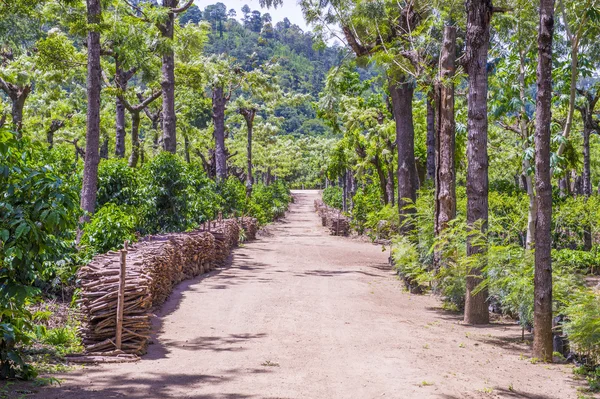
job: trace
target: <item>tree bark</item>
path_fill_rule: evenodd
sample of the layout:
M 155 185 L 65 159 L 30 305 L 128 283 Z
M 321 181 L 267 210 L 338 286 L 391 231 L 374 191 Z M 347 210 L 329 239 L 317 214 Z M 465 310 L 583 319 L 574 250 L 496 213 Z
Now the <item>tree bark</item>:
M 388 162 L 388 167 L 387 188 L 388 195 L 389 201 L 388 199 L 390 205 L 395 206 L 395 183 L 394 170 L 393 161 Z
M 247 163 L 246 186 L 246 194 L 249 199 L 252 193 L 252 187 L 254 183 L 252 171 L 252 150 L 253 128 L 253 124 L 256 113 L 256 109 L 240 109 L 239 112 L 244 118 L 246 123 L 247 129 Z
M 435 218 L 434 223 L 435 235 L 439 236 L 444 229 L 448 227 L 448 222 L 456 217 L 456 202 L 455 151 L 455 105 L 453 80 L 456 69 L 455 65 L 456 59 L 456 27 L 446 26 L 444 30 L 444 36 L 440 61 L 438 99 L 438 126 L 434 143 L 436 143 L 435 160 Z M 437 250 L 434 256 L 435 267 L 439 268 L 441 264 L 441 254 Z
M 583 154 L 584 156 L 582 182 L 582 190 L 586 202 L 592 193 L 591 174 L 590 147 L 590 139 L 591 131 L 588 127 L 584 126 L 583 135 Z M 584 227 L 583 242 L 584 240 L 584 250 L 589 252 L 592 248 L 592 237 L 590 224 L 586 222 L 583 227 Z
M 163 0 L 163 7 L 169 8 L 166 19 L 159 27 L 163 37 L 169 41 L 168 48 L 164 50 L 162 58 L 162 79 L 161 83 L 163 102 L 163 109 L 162 113 L 163 121 L 163 149 L 168 152 L 175 153 L 177 148 L 176 129 L 175 96 L 175 78 L 174 69 L 175 65 L 174 54 L 171 44 L 174 37 L 174 29 L 175 13 L 171 10 L 178 5 L 178 0 Z
M 225 112 L 227 99 L 224 93 L 223 87 L 217 86 L 213 88 L 212 99 L 212 113 L 214 127 L 215 149 L 216 171 L 217 180 L 222 181 L 227 180 L 227 158 L 225 144 Z
M 533 180 L 530 172 L 531 164 L 529 159 L 524 156 L 522 163 L 522 172 L 524 187 L 528 195 L 528 217 L 525 244 L 525 248 L 529 250 L 533 249 L 534 241 L 535 229 L 537 210 L 537 200 Z M 521 103 L 520 110 L 520 122 L 519 127 L 523 144 L 523 150 L 526 151 L 529 145 L 528 118 L 525 106 L 526 99 L 525 94 L 526 90 L 525 81 L 525 74 L 526 62 L 524 49 L 520 49 L 519 53 L 520 59 L 519 81 L 520 99 Z
M 376 172 L 378 176 L 380 186 L 382 199 L 385 205 L 388 205 L 389 201 L 388 180 L 384 172 L 380 157 L 377 153 L 376 155 L 372 157 L 371 162 L 375 168 Z
M 487 112 L 487 94 L 488 90 L 487 73 L 487 61 L 490 33 L 490 22 L 493 10 L 491 0 L 467 0 L 466 65 L 468 76 L 468 119 L 467 126 L 468 134 L 467 157 L 468 161 L 467 178 L 467 223 L 471 229 L 477 228 L 486 229 L 488 218 L 488 165 L 487 142 L 488 125 Z M 479 266 L 474 266 L 467 277 L 464 322 L 468 324 L 489 324 L 489 313 L 487 301 L 488 294 L 486 289 L 474 292 L 483 279 L 482 272 Z M 486 249 L 484 245 L 473 244 L 473 239 L 469 239 L 467 243 L 467 256 L 484 256 Z
M 535 265 L 534 288 L 534 333 L 533 356 L 547 362 L 552 362 L 553 352 L 552 313 L 552 278 L 551 253 L 552 192 L 550 164 L 550 155 L 552 83 L 552 46 L 554 26 L 554 0 L 540 0 L 540 13 L 538 37 L 538 56 L 535 145 L 535 181 L 538 200 L 537 219 L 535 235 Z
M 23 111 L 25 102 L 32 89 L 32 85 L 27 85 L 21 86 L 7 82 L 0 78 L 0 89 L 10 98 L 12 105 L 11 109 L 12 123 L 12 128 L 17 134 L 17 138 L 22 138 Z M 2 116 L 2 122 L 0 125 L 4 125 L 4 116 Z
M 126 129 L 125 125 L 126 111 L 125 107 L 119 93 L 116 98 L 116 134 L 115 155 L 119 158 L 125 158 L 125 145 Z M 119 56 L 115 54 L 115 88 L 120 92 L 124 92 L 127 87 L 127 82 L 125 79 L 124 72 L 122 68 Z
M 416 200 L 417 180 L 417 174 L 414 151 L 414 130 L 412 110 L 412 103 L 414 91 L 414 86 L 408 79 L 404 78 L 400 82 L 396 82 L 390 79 L 389 84 L 389 89 L 392 100 L 394 118 L 396 123 L 396 137 L 398 156 L 398 168 L 397 172 L 398 182 L 398 203 L 400 218 L 400 233 L 407 234 L 412 230 L 413 226 L 410 220 L 410 215 L 414 213 L 414 208 L 405 209 L 407 205 L 413 205 Z
M 139 128 L 140 124 L 140 111 L 133 111 L 135 112 L 130 112 L 132 117 L 131 140 L 132 146 L 132 150 L 129 158 L 128 165 L 133 168 L 137 167 L 138 160 L 140 155 Z
M 94 213 L 96 204 L 98 175 L 100 128 L 101 73 L 100 56 L 100 40 L 99 25 L 101 22 L 101 7 L 100 0 L 87 0 L 87 21 L 90 26 L 88 33 L 87 40 L 88 59 L 87 64 L 87 102 L 86 143 L 83 177 L 81 196 L 81 207 L 84 212 L 81 222 L 88 222 L 90 217 Z
M 426 176 L 427 180 L 434 180 L 436 171 L 436 132 L 435 119 L 434 94 L 432 89 L 427 95 L 426 105 L 427 107 L 427 162 L 427 174 Z
M 27 98 L 31 91 L 31 87 L 32 86 L 28 85 L 23 87 L 18 90 L 12 104 L 12 110 L 13 128 L 17 133 L 17 137 L 20 138 L 22 137 L 23 120 L 23 113 L 25 102 Z

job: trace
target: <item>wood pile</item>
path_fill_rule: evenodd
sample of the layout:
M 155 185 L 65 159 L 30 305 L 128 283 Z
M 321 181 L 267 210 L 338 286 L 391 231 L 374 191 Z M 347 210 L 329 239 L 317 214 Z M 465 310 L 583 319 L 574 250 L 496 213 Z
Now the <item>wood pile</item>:
M 241 220 L 241 226 L 245 232 L 245 236 L 246 240 L 252 240 L 256 239 L 256 235 L 258 231 L 258 221 L 256 218 L 246 217 L 242 217 Z
M 347 236 L 350 231 L 350 219 L 342 214 L 340 210 L 327 206 L 322 200 L 318 199 L 314 203 L 315 210 L 320 218 L 322 225 L 328 227 L 331 235 Z
M 117 348 L 116 338 L 117 322 L 117 300 L 120 284 L 121 251 L 113 251 L 97 256 L 87 265 L 81 268 L 78 273 L 78 285 L 81 290 L 78 302 L 82 317 L 82 326 L 80 330 L 85 347 L 86 357 L 80 357 L 81 361 L 111 356 L 125 360 L 131 359 L 130 354 L 139 355 L 145 353 L 151 330 L 151 309 L 161 304 L 167 299 L 176 284 L 212 270 L 227 259 L 231 251 L 238 243 L 241 223 L 234 219 L 227 219 L 216 222 L 196 231 L 145 237 L 137 243 L 129 247 L 126 256 L 126 261 L 122 325 L 121 348 Z M 257 222 L 249 218 L 246 224 L 250 232 L 246 237 L 256 237 Z

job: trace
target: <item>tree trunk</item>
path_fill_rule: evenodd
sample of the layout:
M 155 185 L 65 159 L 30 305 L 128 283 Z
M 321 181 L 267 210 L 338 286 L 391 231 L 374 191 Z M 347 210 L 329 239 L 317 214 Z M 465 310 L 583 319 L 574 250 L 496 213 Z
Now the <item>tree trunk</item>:
M 345 171 L 343 176 L 342 177 L 343 200 L 342 209 L 343 213 L 348 211 L 348 197 L 347 176 L 347 171 Z
M 190 143 L 189 138 L 187 134 L 184 134 L 184 153 L 185 159 L 187 164 L 191 163 L 190 152 Z
M 540 18 L 538 38 L 537 98 L 536 103 L 535 160 L 535 175 L 536 191 L 538 199 L 537 220 L 535 235 L 535 266 L 534 289 L 534 333 L 533 356 L 543 361 L 552 362 L 553 352 L 552 313 L 552 283 L 551 248 L 552 194 L 550 163 L 551 112 L 552 90 L 552 46 L 554 26 L 554 0 L 540 0 Z
M 116 134 L 115 155 L 119 158 L 125 158 L 125 148 L 126 126 L 125 128 L 126 110 L 119 93 L 116 98 Z M 116 88 L 119 92 L 123 92 L 126 90 L 127 82 L 125 81 L 124 74 L 118 55 L 115 55 L 115 84 Z
M 252 171 L 252 150 L 253 128 L 253 123 L 256 113 L 256 109 L 240 109 L 239 111 L 244 118 L 246 123 L 247 129 L 247 163 L 246 186 L 246 194 L 248 198 L 251 196 L 253 183 L 254 183 Z
M 162 58 L 162 79 L 161 83 L 163 104 L 163 149 L 175 154 L 177 148 L 176 129 L 175 96 L 175 81 L 174 66 L 175 68 L 174 53 L 171 43 L 174 37 L 174 25 L 175 15 L 173 11 L 168 11 L 164 23 L 159 26 L 163 37 L 168 40 L 167 48 L 164 51 Z M 163 0 L 163 6 L 173 10 L 177 5 L 179 0 Z
M 87 102 L 86 145 L 81 197 L 81 207 L 84 212 L 81 222 L 88 222 L 90 217 L 95 211 L 97 192 L 99 153 L 100 125 L 101 75 L 100 54 L 100 34 L 98 30 L 98 26 L 101 22 L 101 7 L 100 0 L 87 0 L 87 21 L 91 28 L 88 32 L 87 39 L 88 60 L 87 65 Z M 82 235 L 79 232 L 78 239 Z
M 561 178 L 559 180 L 559 194 L 561 198 L 565 198 L 567 196 L 571 194 L 570 183 L 569 174 L 565 172 L 565 175 Z
M 388 195 L 389 200 L 388 198 L 389 203 L 393 206 L 395 206 L 395 185 L 394 170 L 393 163 L 391 160 L 388 165 L 387 189 Z
M 427 173 L 426 178 L 429 180 L 434 180 L 436 171 L 436 134 L 435 117 L 434 96 L 433 91 L 430 91 L 427 96 L 427 168 Z
M 378 176 L 381 193 L 381 198 L 386 206 L 389 202 L 388 182 L 384 172 L 382 164 L 379 155 L 375 155 L 371 160 L 371 162 L 375 168 L 376 172 Z
M 456 69 L 455 65 L 456 57 L 456 27 L 446 26 L 444 30 L 444 36 L 440 60 L 438 105 L 437 109 L 438 115 L 438 126 L 434 143 L 436 143 L 435 175 L 435 235 L 438 236 L 448 226 L 448 222 L 456 217 L 456 210 L 455 145 L 455 105 L 453 80 Z M 435 267 L 439 268 L 441 264 L 441 254 L 437 250 L 434 256 Z
M 583 134 L 584 141 L 583 146 L 583 153 L 584 157 L 582 183 L 582 190 L 586 202 L 592 193 L 591 173 L 590 150 L 590 139 L 591 131 L 588 127 L 584 127 Z M 584 225 L 584 250 L 589 252 L 592 248 L 592 237 L 590 224 L 586 222 Z
M 132 120 L 131 139 L 132 147 L 132 151 L 129 160 L 128 165 L 133 168 L 137 167 L 137 164 L 140 153 L 139 131 L 140 119 L 140 111 L 135 112 L 131 112 Z
M 215 148 L 216 170 L 216 174 L 217 180 L 222 181 L 227 180 L 227 158 L 225 146 L 225 110 L 227 101 L 222 87 L 217 86 L 213 88 L 212 99 L 212 115 L 214 127 Z
M 471 229 L 479 227 L 483 230 L 487 229 L 488 213 L 488 165 L 487 142 L 488 125 L 487 114 L 487 94 L 488 90 L 487 73 L 487 61 L 490 33 L 490 22 L 493 9 L 491 0 L 467 0 L 466 65 L 468 76 L 468 119 L 467 126 L 468 134 L 467 157 L 468 161 L 467 178 L 467 222 Z M 479 266 L 474 266 L 467 277 L 466 288 L 465 314 L 464 319 L 466 324 L 489 324 L 489 313 L 487 301 L 488 294 L 486 288 L 473 293 L 482 281 L 482 272 Z M 467 256 L 481 256 L 486 250 L 485 246 L 474 244 L 472 238 L 467 241 Z
M 12 103 L 12 110 L 13 128 L 16 133 L 18 138 L 22 138 L 23 118 L 23 113 L 25 102 L 31 90 L 31 86 L 29 85 L 19 89 Z
M 395 82 L 390 79 L 389 88 L 392 100 L 394 117 L 396 124 L 396 137 L 398 156 L 398 168 L 397 172 L 398 180 L 398 203 L 400 218 L 400 231 L 403 235 L 409 233 L 413 227 L 409 219 L 410 215 L 414 213 L 414 208 L 404 208 L 408 205 L 413 205 L 416 200 L 417 178 L 414 150 L 414 130 L 412 110 L 412 103 L 414 90 L 413 83 L 404 78 L 402 82 Z
M 532 177 L 530 173 L 531 165 L 530 160 L 524 156 L 522 163 L 522 167 L 523 185 L 528 195 L 528 218 L 525 242 L 525 248 L 529 250 L 533 249 L 535 229 L 537 209 L 537 199 L 535 194 L 535 190 Z M 519 54 L 520 65 L 519 76 L 519 88 L 521 105 L 520 108 L 520 129 L 521 139 L 523 143 L 523 150 L 526 151 L 529 146 L 528 118 L 525 106 L 526 102 L 526 86 L 525 82 L 526 60 L 526 55 L 523 49 L 520 49 Z

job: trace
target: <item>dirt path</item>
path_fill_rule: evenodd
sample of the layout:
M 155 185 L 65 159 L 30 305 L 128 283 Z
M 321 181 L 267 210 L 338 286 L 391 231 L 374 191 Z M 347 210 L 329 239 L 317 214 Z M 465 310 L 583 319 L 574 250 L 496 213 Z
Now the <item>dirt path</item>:
M 408 295 L 385 262 L 389 254 L 376 245 L 327 235 L 311 208 L 318 192 L 304 191 L 295 194 L 297 199 L 285 220 L 270 227 L 271 234 L 236 250 L 232 265 L 181 285 L 161 310 L 155 343 L 149 347 L 149 353 L 138 363 L 90 367 L 61 376 L 64 380 L 61 387 L 39 388 L 37 398 L 77 399 L 122 397 L 139 399 L 156 398 L 304 398 L 310 399 L 375 398 L 577 398 L 575 381 L 568 366 L 532 364 L 524 355 L 530 354 L 528 347 L 518 343 L 520 328 L 512 325 L 495 325 L 479 328 L 461 326 L 459 317 L 442 312 L 434 297 Z

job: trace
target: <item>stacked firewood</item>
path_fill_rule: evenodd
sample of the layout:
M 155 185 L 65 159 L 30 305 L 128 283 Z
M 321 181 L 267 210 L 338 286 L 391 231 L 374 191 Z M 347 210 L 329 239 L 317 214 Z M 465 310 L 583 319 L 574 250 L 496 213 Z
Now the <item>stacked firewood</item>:
M 314 203 L 315 210 L 320 218 L 322 225 L 327 227 L 332 235 L 348 236 L 350 230 L 350 219 L 342 214 L 340 210 L 327 206 L 322 200 L 318 199 Z
M 240 226 L 236 219 L 226 219 L 196 231 L 145 237 L 139 242 L 129 247 L 126 256 L 126 265 L 121 346 L 119 351 L 115 339 L 117 327 L 117 300 L 120 282 L 121 252 L 112 251 L 106 254 L 96 256 L 87 266 L 82 267 L 78 273 L 78 282 L 81 292 L 79 302 L 82 318 L 81 333 L 87 354 L 95 359 L 99 356 L 123 356 L 123 354 L 141 354 L 145 352 L 151 330 L 151 312 L 152 308 L 163 303 L 168 297 L 177 283 L 210 271 L 227 259 L 233 247 L 238 245 Z
M 258 229 L 258 221 L 256 218 L 246 217 L 242 217 L 241 220 L 241 225 L 243 229 L 245 232 L 245 236 L 246 240 L 255 240 Z

